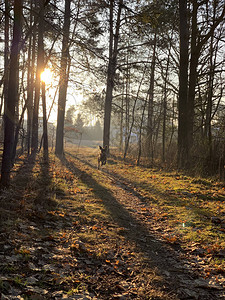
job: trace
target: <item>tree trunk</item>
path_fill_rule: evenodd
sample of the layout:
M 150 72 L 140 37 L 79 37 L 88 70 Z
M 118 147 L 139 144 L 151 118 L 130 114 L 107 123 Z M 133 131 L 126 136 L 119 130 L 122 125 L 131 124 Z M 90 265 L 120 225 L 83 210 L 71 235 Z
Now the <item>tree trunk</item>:
M 2 161 L 1 178 L 1 186 L 8 186 L 10 183 L 10 172 L 12 164 L 11 163 L 14 138 L 15 113 L 15 108 L 17 100 L 18 94 L 18 75 L 19 69 L 18 71 L 19 53 L 19 44 L 21 39 L 22 23 L 22 10 L 23 0 L 14 0 L 14 18 L 13 37 L 10 56 L 9 84 L 10 88 L 8 90 L 8 94 L 4 117 L 5 126 L 4 131 L 4 145 Z
M 20 131 L 24 116 L 25 112 L 27 108 L 27 100 L 26 103 L 24 105 L 20 118 L 15 130 L 15 135 L 13 147 L 12 156 L 12 163 L 13 165 L 15 160 L 16 154 L 16 150 L 18 142 L 19 136 L 19 131 Z
M 124 115 L 124 109 L 123 111 L 124 103 L 124 85 L 123 83 L 122 93 L 121 106 L 120 121 L 120 138 L 119 147 L 121 154 L 123 150 L 123 131 Z
M 117 60 L 118 50 L 117 52 L 118 46 L 119 33 L 121 18 L 121 14 L 123 2 L 123 0 L 120 0 L 117 15 L 117 19 L 116 23 L 115 34 L 113 32 L 113 15 L 114 1 L 110 0 L 110 29 L 109 52 L 109 58 L 107 74 L 107 82 L 106 93 L 105 104 L 104 119 L 103 142 L 103 146 L 107 146 L 109 150 L 110 136 L 110 127 L 111 117 L 112 101 L 114 82 L 115 74 L 116 70 Z
M 169 53 L 167 59 L 166 69 L 164 83 L 164 89 L 163 94 L 164 92 L 163 103 L 163 124 L 162 141 L 162 161 L 165 162 L 165 156 L 166 138 L 166 126 L 167 108 L 167 81 L 169 68 L 170 56 L 170 50 L 169 48 Z
M 35 26 L 33 33 L 29 38 L 28 59 L 28 65 L 27 80 L 28 84 L 27 89 L 27 132 L 26 143 L 28 156 L 30 154 L 31 146 L 31 136 L 33 108 L 33 101 L 34 81 L 34 75 L 35 61 L 36 53 L 35 49 L 36 43 L 36 28 Z M 32 26 L 32 24 L 34 17 L 32 13 L 30 15 L 30 26 Z M 31 2 L 31 11 L 33 10 L 33 6 L 34 6 L 33 0 Z
M 42 82 L 42 97 L 43 115 L 43 143 L 44 157 L 44 161 L 47 162 L 48 162 L 48 137 L 47 120 L 46 103 L 45 82 Z
M 5 39 L 4 48 L 4 88 L 3 92 L 4 96 L 4 103 L 5 103 L 4 107 L 6 107 L 7 100 L 8 94 L 8 89 L 9 71 L 9 18 L 10 12 L 9 1 L 7 0 L 5 0 L 5 18 L 4 37 Z M 0 113 L 2 113 L 2 104 L 1 107 Z
M 130 95 L 129 97 L 130 91 L 130 70 L 128 66 L 129 60 L 128 54 L 127 52 L 126 59 L 127 66 L 126 70 L 126 74 L 125 78 L 126 82 L 125 91 L 126 91 L 125 98 L 125 103 L 126 107 L 125 114 L 125 145 L 127 142 L 128 135 L 130 124 Z
M 161 119 L 163 108 L 163 101 L 161 101 L 159 113 L 158 118 L 155 119 L 154 124 L 154 130 L 155 134 L 153 135 L 153 139 L 152 156 L 152 164 L 153 162 L 154 155 L 156 151 L 155 151 L 157 147 L 158 138 L 160 130 Z
M 64 151 L 64 121 L 65 117 L 66 99 L 68 83 L 68 75 L 69 69 L 68 71 L 69 55 L 69 40 L 70 18 L 70 8 L 71 0 L 65 0 L 65 12 L 64 19 L 63 34 L 62 49 L 61 64 L 60 77 L 59 92 L 58 105 L 57 122 L 56 137 L 56 141 L 55 154 L 61 156 L 63 155 Z
M 187 110 L 188 88 L 188 32 L 187 9 L 187 0 L 179 0 L 179 14 L 180 20 L 179 24 L 180 28 L 180 59 L 179 82 L 179 86 L 178 109 L 178 168 L 185 168 L 187 164 L 188 160 L 188 151 L 187 126 Z
M 194 119 L 194 110 L 195 98 L 195 94 L 197 75 L 197 69 L 199 57 L 200 54 L 199 47 L 197 47 L 197 15 L 198 5 L 196 1 L 193 1 L 192 23 L 191 38 L 191 47 L 190 68 L 189 80 L 188 99 L 187 121 L 188 122 L 187 127 L 188 133 L 187 131 L 188 147 L 189 151 L 188 152 L 188 161 L 190 158 L 190 149 L 191 149 L 193 145 L 193 141 Z
M 38 44 L 37 65 L 36 73 L 35 86 L 35 90 L 34 103 L 33 116 L 32 133 L 31 150 L 31 154 L 34 155 L 37 153 L 38 147 L 38 122 L 39 112 L 40 92 L 40 77 L 43 70 L 44 64 L 44 51 L 43 40 L 44 20 L 44 0 L 39 0 L 39 7 L 40 11 L 39 15 L 40 15 L 38 27 Z
M 163 124 L 162 141 L 162 162 L 165 162 L 165 154 L 166 138 L 166 124 L 167 108 L 167 99 L 166 90 L 164 90 L 163 108 Z
M 140 164 L 140 160 L 142 152 L 142 132 L 144 117 L 146 107 L 147 103 L 147 98 L 146 101 L 144 103 L 141 119 L 140 127 L 139 132 L 138 148 L 137 166 L 141 165 Z
M 205 135 L 208 140 L 208 146 L 209 154 L 207 158 L 207 160 L 209 164 L 210 172 L 212 169 L 213 162 L 212 153 L 212 135 L 211 124 L 212 118 L 213 98 L 214 82 L 214 78 L 215 72 L 214 74 L 216 64 L 218 47 L 218 41 L 217 41 L 214 49 L 214 35 L 212 35 L 210 39 L 209 56 L 209 73 L 208 77 L 207 102 L 206 110 L 205 129 Z M 213 25 L 215 22 L 216 6 L 214 2 L 213 19 Z M 209 24 L 209 19 L 208 22 Z
M 171 133 L 168 145 L 167 151 L 169 152 L 170 148 L 172 144 L 174 134 L 175 130 L 174 122 L 175 118 L 175 110 L 176 104 L 175 106 L 175 102 L 173 99 L 172 112 L 172 118 L 171 116 L 172 121 L 171 128 Z
M 146 143 L 147 149 L 147 154 L 152 164 L 153 162 L 153 109 L 154 91 L 155 71 L 156 55 L 157 35 L 156 30 L 155 30 L 153 46 L 152 60 L 151 65 L 151 69 L 150 80 L 149 91 L 148 110 L 147 129 L 147 145 Z
M 208 81 L 207 101 L 206 113 L 205 128 L 205 133 L 208 140 L 209 154 L 208 158 L 207 158 L 211 164 L 212 156 L 212 136 L 211 127 L 212 115 L 212 111 L 213 99 L 212 101 L 213 95 L 213 85 L 214 77 L 215 63 L 213 60 L 213 36 L 211 39 L 209 54 L 210 64 L 209 78 Z

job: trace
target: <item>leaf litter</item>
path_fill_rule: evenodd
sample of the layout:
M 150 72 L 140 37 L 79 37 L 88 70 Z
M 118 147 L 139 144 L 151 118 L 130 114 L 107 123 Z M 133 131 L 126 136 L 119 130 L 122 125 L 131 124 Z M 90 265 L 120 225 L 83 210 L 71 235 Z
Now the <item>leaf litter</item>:
M 149 191 L 142 190 L 130 180 L 130 168 L 126 169 L 126 173 L 120 172 L 109 165 L 101 171 L 97 170 L 94 164 L 95 156 L 85 153 L 78 156 L 71 151 L 62 161 L 52 155 L 49 166 L 44 166 L 40 156 L 32 165 L 21 161 L 14 175 L 12 188 L 8 191 L 2 191 L 0 201 L 1 208 L 0 273 L 0 287 L 1 299 L 224 299 L 224 270 L 221 264 L 224 258 L 224 253 L 220 243 L 215 247 L 205 245 L 198 241 L 194 242 L 190 240 L 183 241 L 181 235 L 173 230 L 169 221 L 169 213 L 154 206 L 154 201 L 158 201 L 158 195 L 153 193 L 149 196 Z M 154 173 L 153 181 L 157 179 L 158 173 Z M 182 224 L 184 220 L 180 220 L 177 224 Z

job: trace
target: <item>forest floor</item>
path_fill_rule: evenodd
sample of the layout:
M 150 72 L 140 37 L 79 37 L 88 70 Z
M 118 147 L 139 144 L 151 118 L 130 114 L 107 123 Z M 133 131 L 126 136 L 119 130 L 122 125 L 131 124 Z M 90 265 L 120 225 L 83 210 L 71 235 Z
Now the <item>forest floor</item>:
M 195 299 L 203 300 L 225 299 L 225 192 L 224 185 L 216 181 L 190 177 L 174 172 L 167 172 L 123 162 L 114 156 L 109 157 L 107 164 L 98 171 L 97 166 L 98 148 L 66 148 L 65 157 L 61 160 L 52 154 L 48 165 L 39 157 L 33 162 L 20 157 L 14 168 L 11 188 L 0 192 L 0 299 L 29 299 L 33 300 L 50 299 L 146 299 L 158 300 Z

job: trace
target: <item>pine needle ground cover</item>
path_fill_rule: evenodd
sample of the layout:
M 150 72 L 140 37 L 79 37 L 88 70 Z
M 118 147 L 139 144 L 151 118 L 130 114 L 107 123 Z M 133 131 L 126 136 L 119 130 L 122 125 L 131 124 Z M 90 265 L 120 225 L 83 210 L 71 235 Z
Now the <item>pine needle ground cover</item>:
M 1 191 L 0 206 L 1 237 L 0 250 L 0 289 L 3 299 L 15 297 L 19 299 L 185 299 L 222 299 L 224 295 L 224 216 L 225 211 L 223 186 L 219 183 L 198 178 L 191 178 L 175 173 L 135 166 L 110 157 L 107 164 L 101 170 L 97 170 L 97 148 L 68 148 L 62 160 L 52 155 L 48 166 L 39 157 L 33 162 L 26 161 L 25 157 L 21 157 L 14 169 L 12 186 L 10 190 Z

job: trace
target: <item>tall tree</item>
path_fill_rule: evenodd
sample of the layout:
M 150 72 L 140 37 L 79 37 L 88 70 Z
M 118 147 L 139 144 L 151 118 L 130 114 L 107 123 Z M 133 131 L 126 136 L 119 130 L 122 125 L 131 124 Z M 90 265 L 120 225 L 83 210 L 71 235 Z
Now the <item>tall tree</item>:
M 119 0 L 118 8 L 117 12 L 115 28 L 115 33 L 114 30 L 114 14 L 115 4 L 114 0 L 110 0 L 110 4 L 109 11 L 110 9 L 109 28 L 109 54 L 108 61 L 107 78 L 107 82 L 105 102 L 104 120 L 103 141 L 103 145 L 109 148 L 110 138 L 110 126 L 111 118 L 112 102 L 114 83 L 115 76 L 117 63 L 118 48 L 119 34 L 121 24 L 121 13 L 123 5 L 123 0 Z
M 188 160 L 188 154 L 189 146 L 188 148 L 187 129 L 187 110 L 188 88 L 188 29 L 187 6 L 187 0 L 179 0 L 179 17 L 180 39 L 180 55 L 179 78 L 179 84 L 178 107 L 178 166 L 181 168 L 185 168 Z
M 30 154 L 31 146 L 31 140 L 32 124 L 33 104 L 34 84 L 34 76 L 35 64 L 36 50 L 35 52 L 36 46 L 36 25 L 33 30 L 31 35 L 29 36 L 28 47 L 27 71 L 27 123 L 27 149 L 28 155 Z M 34 7 L 34 0 L 30 1 L 30 6 L 31 10 L 29 24 L 30 22 L 30 28 L 32 25 L 33 20 L 34 22 L 34 16 L 32 12 Z
M 68 83 L 69 69 L 68 71 L 69 65 L 69 42 L 70 22 L 70 18 L 71 10 L 70 6 L 71 4 L 71 0 L 65 0 L 65 7 L 64 22 L 63 29 L 62 52 L 61 60 L 60 75 L 60 80 L 59 91 L 58 106 L 57 121 L 56 138 L 56 142 L 55 153 L 60 156 L 63 155 L 64 149 L 64 121 L 65 117 L 66 99 Z
M 4 133 L 4 145 L 2 161 L 1 178 L 1 186 L 8 186 L 10 182 L 10 172 L 12 164 L 11 162 L 12 156 L 14 137 L 15 115 L 15 109 L 18 96 L 18 83 L 19 61 L 19 55 L 20 51 L 19 44 L 21 40 L 22 24 L 22 10 L 23 0 L 14 0 L 14 15 L 13 36 L 10 55 L 9 83 L 10 88 L 8 90 L 8 94 L 4 117 L 4 126 L 5 124 Z
M 170 56 L 170 47 L 169 49 L 169 53 L 167 58 L 165 74 L 164 85 L 162 93 L 164 94 L 163 97 L 163 116 L 162 141 L 162 161 L 165 162 L 165 155 L 166 137 L 166 126 L 167 108 L 167 88 L 168 74 L 169 70 Z
M 187 135 L 188 143 L 187 148 L 191 148 L 193 144 L 194 121 L 194 117 L 196 86 L 198 75 L 198 70 L 197 70 L 202 49 L 210 38 L 214 35 L 215 30 L 218 26 L 224 19 L 225 13 L 225 5 L 220 3 L 220 1 L 216 1 L 217 5 L 217 9 L 222 11 L 217 18 L 213 17 L 213 23 L 207 27 L 207 32 L 201 34 L 198 26 L 198 12 L 199 8 L 202 4 L 202 2 L 197 2 L 196 0 L 192 0 L 192 18 L 191 41 L 191 46 L 190 69 L 189 76 L 188 99 L 188 103 L 187 112 L 188 116 L 187 121 L 188 122 L 187 129 L 188 127 Z M 216 12 L 214 9 L 214 16 Z
M 46 103 L 46 91 L 45 82 L 43 81 L 41 86 L 42 88 L 42 98 L 43 116 L 43 142 L 44 158 L 45 162 L 48 162 L 48 135 L 47 120 Z
M 157 35 L 156 28 L 155 28 L 153 44 L 153 48 L 151 65 L 150 78 L 149 89 L 148 108 L 147 130 L 147 154 L 152 164 L 153 162 L 153 115 L 153 109 L 154 91 L 155 75 L 156 55 L 157 39 Z
M 9 1 L 7 0 L 5 0 L 5 17 L 4 36 L 5 40 L 4 47 L 5 45 L 4 54 L 4 96 L 5 106 L 3 107 L 6 107 L 7 100 L 8 94 L 8 89 L 9 71 L 9 20 L 10 10 Z M 1 107 L 0 114 L 2 110 L 2 105 Z
M 32 133 L 31 150 L 31 154 L 34 155 L 37 153 L 38 147 L 38 126 L 39 108 L 40 96 L 41 78 L 41 74 L 43 70 L 44 66 L 44 47 L 43 42 L 44 20 L 44 5 L 45 1 L 44 0 L 40 0 L 38 1 L 39 7 L 39 12 L 38 33 L 38 43 L 37 64 L 36 71 L 35 88 L 34 105 L 33 114 Z

